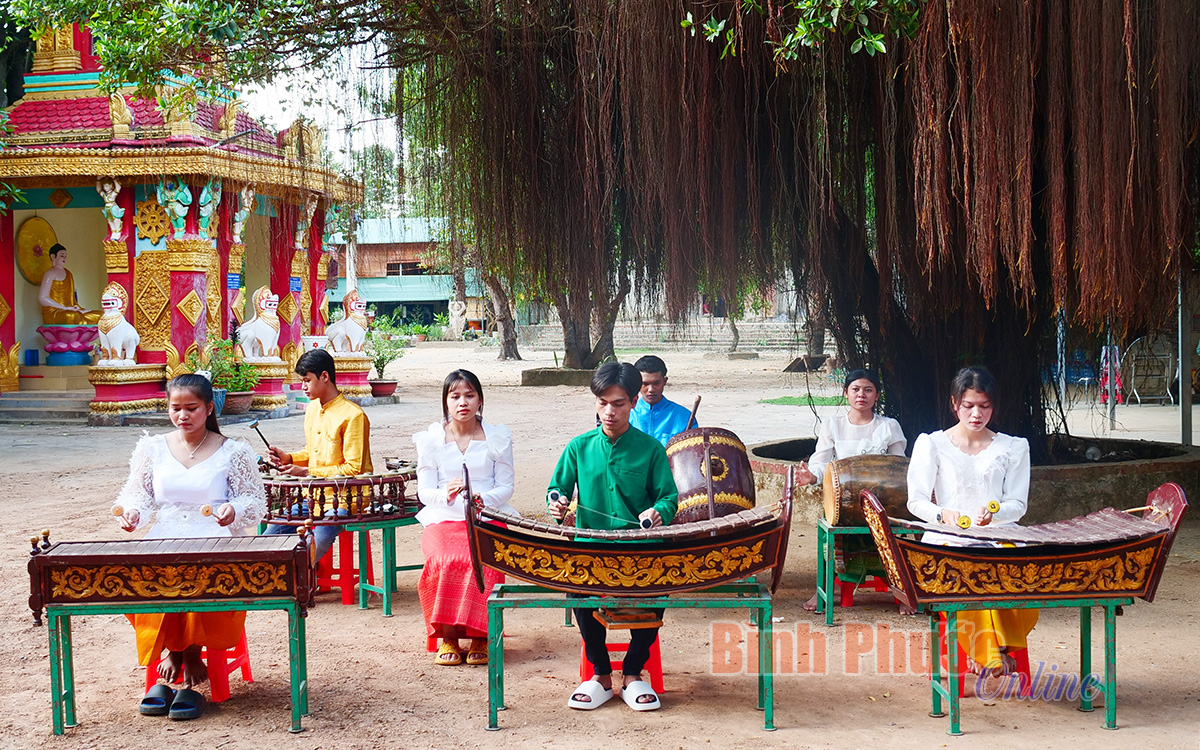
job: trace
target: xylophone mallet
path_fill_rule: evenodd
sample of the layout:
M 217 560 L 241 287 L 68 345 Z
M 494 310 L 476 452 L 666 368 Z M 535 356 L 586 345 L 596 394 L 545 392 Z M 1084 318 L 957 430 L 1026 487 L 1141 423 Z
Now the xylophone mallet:
M 203 504 L 199 509 L 202 516 L 207 517 L 214 515 L 212 506 L 208 504 Z M 112 508 L 112 515 L 116 517 L 120 517 L 124 515 L 124 508 L 119 505 L 114 505 Z
M 271 446 L 269 442 L 261 432 L 259 429 L 259 420 L 256 419 L 249 423 L 249 427 L 254 429 L 256 433 L 258 433 L 260 437 L 268 448 L 268 450 Z

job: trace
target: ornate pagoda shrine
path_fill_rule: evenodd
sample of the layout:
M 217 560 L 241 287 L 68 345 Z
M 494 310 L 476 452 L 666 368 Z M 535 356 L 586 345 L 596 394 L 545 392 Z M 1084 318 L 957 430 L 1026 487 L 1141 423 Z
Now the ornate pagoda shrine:
M 87 27 L 74 25 L 40 37 L 22 97 L 6 110 L 12 131 L 0 153 L 0 180 L 22 191 L 27 203 L 14 203 L 0 219 L 0 391 L 93 387 L 92 423 L 119 423 L 123 415 L 164 409 L 163 381 L 186 369 L 189 355 L 204 361 L 209 344 L 241 327 L 254 344 L 244 359 L 260 372 L 252 408 L 270 411 L 286 408 L 285 386 L 304 347 L 323 342 L 328 313 L 326 285 L 329 256 L 323 245 L 327 212 L 361 199 L 361 185 L 320 167 L 321 131 L 302 119 L 276 134 L 240 110 L 236 93 L 221 101 L 199 101 L 168 92 L 156 99 L 136 96 L 132 87 L 109 94 L 97 88 L 100 68 Z

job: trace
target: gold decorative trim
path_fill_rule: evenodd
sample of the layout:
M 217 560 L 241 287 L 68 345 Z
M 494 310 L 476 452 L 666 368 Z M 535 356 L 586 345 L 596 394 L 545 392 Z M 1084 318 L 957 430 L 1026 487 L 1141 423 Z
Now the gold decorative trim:
M 88 381 L 94 385 L 115 385 L 163 381 L 166 376 L 166 364 L 140 364 L 128 366 L 115 367 L 103 366 L 89 366 Z
M 225 285 L 220 272 L 220 256 L 214 251 L 209 257 L 209 265 L 206 275 L 206 304 L 208 312 L 208 323 L 207 332 L 209 340 L 216 340 L 224 338 L 222 330 L 222 304 L 225 294 Z M 217 226 L 215 221 L 212 226 Z
M 368 385 L 345 385 L 339 384 L 338 387 L 343 396 L 350 398 L 363 398 L 372 396 L 372 388 Z
M 148 200 L 137 202 L 134 223 L 137 228 L 137 238 L 142 239 L 148 239 L 153 246 L 159 244 L 162 239 L 170 233 L 170 225 L 168 216 L 165 208 L 159 204 L 156 197 L 151 196 Z
M 260 381 L 266 379 L 282 379 L 287 377 L 288 371 L 286 364 L 281 362 L 277 363 L 264 362 L 242 362 L 243 366 L 254 369 L 259 375 Z
M 0 346 L 0 392 L 10 392 L 18 390 L 20 365 L 19 356 L 21 342 L 17 340 L 6 353 Z
M 282 394 L 257 394 L 253 397 L 250 409 L 255 410 L 260 410 L 271 411 L 278 408 L 285 407 L 287 403 L 286 395 Z
M 0 163 L 8 181 L 18 187 L 30 187 L 22 182 L 24 178 L 41 178 L 82 177 L 92 184 L 98 176 L 157 178 L 165 174 L 202 175 L 257 185 L 261 193 L 289 198 L 302 191 L 317 191 L 342 204 L 356 204 L 362 201 L 363 185 L 309 164 L 290 162 L 221 149 L 195 148 L 131 148 L 91 149 L 63 147 L 25 150 L 6 150 L 0 154 Z
M 891 545 L 887 542 L 888 538 L 881 519 L 877 513 L 871 512 L 864 512 L 865 519 L 879 552 L 881 561 L 891 586 L 899 590 L 903 590 L 903 580 L 899 573 L 898 567 L 892 553 Z
M 60 209 L 69 205 L 72 201 L 73 197 L 69 191 L 59 188 L 50 193 L 48 199 L 53 206 Z
M 204 301 L 203 303 L 193 288 L 176 306 L 176 308 L 192 326 L 196 325 L 198 320 L 205 309 Z
M 228 267 L 229 273 L 241 274 L 246 248 L 244 244 L 239 242 L 235 242 L 230 245 L 228 256 Z
M 128 272 L 128 252 L 125 240 L 104 240 L 103 245 L 106 269 L 109 274 Z
M 734 505 L 747 510 L 754 509 L 754 503 L 742 495 L 726 492 L 714 493 L 714 503 Z M 699 494 L 694 494 L 679 500 L 677 504 L 677 513 L 696 506 L 707 505 L 708 499 L 707 492 Z
M 281 349 L 280 357 L 284 362 L 287 369 L 287 374 L 286 382 L 290 384 L 295 383 L 300 381 L 300 376 L 294 372 L 296 364 L 302 352 L 298 344 L 294 342 L 290 342 Z
M 141 337 L 140 348 L 144 351 L 162 351 L 170 343 L 170 317 L 169 313 L 170 287 L 168 267 L 168 253 L 163 251 L 146 251 L 137 256 L 135 262 L 134 285 L 134 325 Z
M 171 343 L 167 343 L 164 347 L 167 357 L 167 361 L 165 370 L 166 378 L 171 379 L 188 371 L 184 357 L 181 357 L 177 349 Z M 198 347 L 193 343 L 191 349 L 198 349 Z
M 290 590 L 287 566 L 279 563 L 259 562 L 242 564 L 212 563 L 165 565 L 109 565 L 98 567 L 71 566 L 50 571 L 51 600 L 121 599 L 192 599 L 216 595 L 223 596 L 285 594 Z
M 119 415 L 141 413 L 151 413 L 167 410 L 166 398 L 151 398 L 126 401 L 90 401 L 90 411 L 95 414 L 114 415 Z
M 928 594 L 955 596 L 1037 595 L 1068 594 L 1081 591 L 1114 593 L 1141 590 L 1154 565 L 1156 548 L 1150 547 L 1082 561 L 1037 563 L 1017 561 L 1010 563 L 993 561 L 981 562 L 931 555 L 912 549 L 904 550 L 913 573 L 916 586 Z
M 667 449 L 668 456 L 690 447 L 703 445 L 704 439 L 703 435 L 684 439 L 670 444 Z M 741 441 L 723 435 L 715 434 L 710 434 L 707 441 L 712 445 L 724 445 L 736 448 L 743 452 L 747 452 L 745 446 Z
M 715 483 L 723 480 L 728 476 L 730 471 L 728 461 L 721 456 L 716 454 L 711 454 L 711 462 L 717 464 L 718 468 L 712 479 Z M 708 467 L 705 462 L 701 459 L 699 471 L 702 477 L 707 477 L 708 473 Z
M 4 297 L 0 294 L 0 324 L 1 326 L 11 313 L 12 309 L 10 305 Z
M 281 318 L 290 325 L 294 323 L 297 313 L 297 306 L 292 293 L 288 292 L 283 295 L 277 309 L 278 318 Z
M 235 294 L 231 305 L 233 316 L 239 325 L 245 323 L 245 301 L 244 288 L 239 288 Z
M 665 586 L 693 585 L 726 578 L 751 569 L 763 562 L 763 540 L 759 540 L 751 547 L 744 545 L 729 545 L 705 554 L 630 555 L 552 554 L 544 549 L 494 540 L 496 561 L 534 578 L 562 583 L 632 589 Z
M 338 373 L 347 372 L 369 372 L 372 366 L 372 362 L 369 356 L 364 354 L 342 353 L 332 353 L 336 369 Z
M 169 269 L 173 272 L 192 272 L 207 273 L 210 269 L 210 265 L 216 254 L 215 248 L 210 240 L 201 238 L 191 238 L 187 239 L 167 239 L 167 246 L 169 257 Z

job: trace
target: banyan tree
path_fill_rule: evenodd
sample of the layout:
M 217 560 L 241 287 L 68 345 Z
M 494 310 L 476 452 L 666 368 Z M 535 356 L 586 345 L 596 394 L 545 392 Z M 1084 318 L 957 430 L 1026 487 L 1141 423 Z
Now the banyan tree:
M 1172 316 L 1181 268 L 1191 269 L 1200 185 L 1200 10 L 1179 0 L 1003 0 L 855 3 L 826 0 L 766 0 L 762 3 L 637 0 L 463 0 L 454 4 L 310 1 L 300 13 L 282 0 L 198 0 L 186 7 L 211 5 L 192 38 L 157 47 L 133 72 L 194 69 L 221 48 L 222 70 L 232 77 L 262 75 L 276 55 L 327 60 L 342 44 L 369 43 L 382 50 L 376 63 L 392 70 L 416 139 L 441 147 L 440 194 L 446 212 L 468 221 L 488 264 L 551 300 L 562 318 L 567 365 L 588 366 L 611 352 L 612 321 L 621 305 L 658 306 L 681 322 L 704 289 L 731 297 L 750 287 L 768 288 L 790 275 L 808 294 L 810 313 L 825 318 L 847 363 L 876 365 L 889 385 L 886 408 L 914 433 L 944 421 L 948 379 L 966 361 L 990 365 L 1005 388 L 996 419 L 1003 429 L 1037 438 L 1045 432 L 1043 389 L 1057 318 L 1084 332 L 1153 330 Z M 62 9 L 111 24 L 111 66 L 129 15 L 146 19 L 164 5 L 53 0 L 17 0 L 25 13 L 46 20 Z M 863 17 L 829 21 L 832 8 L 870 5 Z M 829 33 L 812 35 L 813 17 L 826 19 Z

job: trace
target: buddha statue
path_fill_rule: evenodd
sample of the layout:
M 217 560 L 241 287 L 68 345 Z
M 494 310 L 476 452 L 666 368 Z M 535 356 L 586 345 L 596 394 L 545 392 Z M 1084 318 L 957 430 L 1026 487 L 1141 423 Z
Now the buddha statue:
M 66 267 L 67 250 L 62 244 L 55 244 L 49 251 L 52 267 L 45 272 L 39 291 L 39 301 L 42 306 L 43 323 L 47 325 L 96 325 L 101 315 L 101 311 L 87 311 L 78 305 L 72 273 Z

